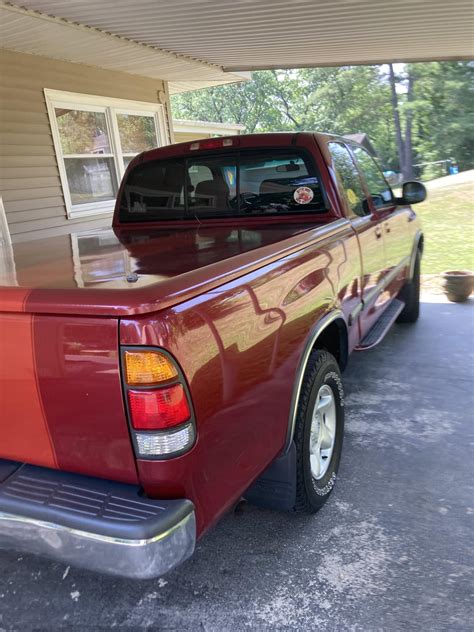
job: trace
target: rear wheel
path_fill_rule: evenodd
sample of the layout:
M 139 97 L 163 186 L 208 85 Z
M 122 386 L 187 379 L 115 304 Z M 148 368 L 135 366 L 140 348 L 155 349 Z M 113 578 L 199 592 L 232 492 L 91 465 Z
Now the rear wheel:
M 405 302 L 405 306 L 397 318 L 397 322 L 404 323 L 413 323 L 417 321 L 419 316 L 420 294 L 420 274 L 421 254 L 419 249 L 415 256 L 415 261 L 413 277 L 410 281 L 407 282 L 400 293 L 400 298 Z
M 311 355 L 303 382 L 297 415 L 294 439 L 297 453 L 297 471 L 295 511 L 305 511 L 311 513 L 318 511 L 327 500 L 335 484 L 342 449 L 344 422 L 343 386 L 339 367 L 334 357 L 326 351 L 314 351 Z

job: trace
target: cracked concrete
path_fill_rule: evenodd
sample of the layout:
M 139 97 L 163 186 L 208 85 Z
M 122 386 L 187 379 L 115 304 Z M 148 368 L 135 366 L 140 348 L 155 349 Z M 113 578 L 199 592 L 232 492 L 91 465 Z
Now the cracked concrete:
M 414 326 L 398 324 L 378 348 L 352 356 L 345 378 L 347 397 L 347 433 L 338 483 L 330 502 L 315 516 L 285 515 L 245 505 L 243 511 L 229 515 L 200 542 L 192 559 L 165 577 L 154 581 L 134 582 L 101 576 L 40 559 L 0 551 L 0 630 L 51 630 L 60 628 L 89 631 L 115 627 L 126 629 L 231 631 L 238 630 L 471 630 L 473 617 L 469 592 L 472 586 L 473 456 L 473 300 L 463 306 L 434 301 L 423 304 L 421 320 Z

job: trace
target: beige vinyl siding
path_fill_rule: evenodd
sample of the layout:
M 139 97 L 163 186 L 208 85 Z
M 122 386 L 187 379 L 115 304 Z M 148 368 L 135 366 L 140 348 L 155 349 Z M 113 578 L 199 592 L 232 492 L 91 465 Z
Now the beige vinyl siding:
M 176 143 L 189 142 L 201 139 L 209 138 L 212 136 L 209 134 L 201 134 L 197 132 L 193 133 L 194 132 L 180 132 L 174 131 L 174 139 Z
M 30 239 L 67 233 L 71 230 L 86 229 L 110 225 L 111 214 L 101 214 L 80 218 L 68 219 L 66 211 L 44 94 L 45 88 L 83 94 L 117 98 L 156 104 L 158 91 L 167 90 L 166 83 L 157 80 L 31 55 L 2 50 L 0 54 L 0 193 L 3 199 L 13 243 Z M 165 125 L 169 129 L 169 119 Z

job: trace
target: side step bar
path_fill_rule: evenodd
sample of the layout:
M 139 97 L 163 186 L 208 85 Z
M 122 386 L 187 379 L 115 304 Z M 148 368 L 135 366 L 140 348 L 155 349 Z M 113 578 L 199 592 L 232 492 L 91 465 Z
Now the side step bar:
M 394 299 L 390 305 L 386 309 L 371 329 L 360 343 L 355 349 L 357 351 L 363 351 L 372 348 L 381 342 L 405 306 L 404 302 L 398 299 Z

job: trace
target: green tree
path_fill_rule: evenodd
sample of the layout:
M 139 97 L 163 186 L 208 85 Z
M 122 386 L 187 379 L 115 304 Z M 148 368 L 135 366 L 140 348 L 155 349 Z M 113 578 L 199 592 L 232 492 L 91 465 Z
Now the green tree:
M 451 158 L 457 161 L 462 170 L 474 167 L 474 66 L 472 62 L 434 62 L 427 64 L 408 64 L 409 70 L 415 75 L 414 100 L 412 105 L 413 113 L 413 148 L 419 162 L 443 160 Z
M 244 124 L 247 133 L 262 131 L 318 130 L 341 134 L 364 132 L 370 137 L 384 165 L 388 168 L 402 171 L 411 178 L 413 162 L 426 162 L 454 157 L 464 169 L 473 165 L 474 120 L 472 109 L 472 81 L 473 65 L 468 62 L 434 62 L 423 64 L 405 64 L 398 73 L 386 66 L 366 66 L 254 72 L 252 81 L 193 92 L 173 97 L 173 114 L 177 118 Z
M 383 158 L 389 160 L 393 153 L 394 145 L 392 129 L 387 117 L 390 113 L 390 105 L 388 101 L 388 87 L 380 80 L 378 67 L 350 67 L 254 72 L 252 81 L 193 92 L 173 97 L 173 113 L 176 118 L 238 123 L 245 125 L 246 132 L 269 131 L 322 130 L 340 134 L 366 132 L 374 139 Z
M 172 98 L 173 114 L 175 118 L 210 121 L 225 123 L 236 123 L 245 125 L 247 134 L 257 131 L 266 131 L 270 129 L 280 129 L 280 116 L 278 111 L 273 109 L 269 96 L 273 76 L 267 71 L 255 73 L 252 81 L 228 85 L 186 93 Z

